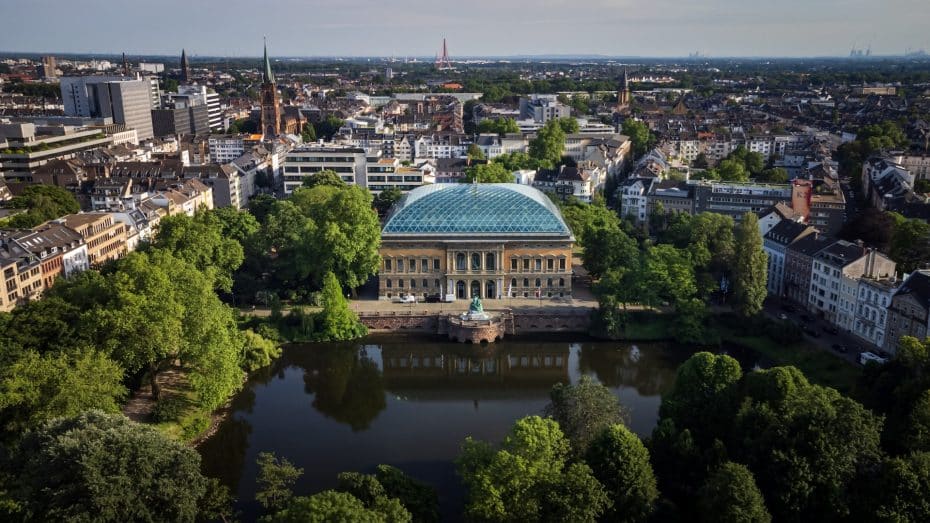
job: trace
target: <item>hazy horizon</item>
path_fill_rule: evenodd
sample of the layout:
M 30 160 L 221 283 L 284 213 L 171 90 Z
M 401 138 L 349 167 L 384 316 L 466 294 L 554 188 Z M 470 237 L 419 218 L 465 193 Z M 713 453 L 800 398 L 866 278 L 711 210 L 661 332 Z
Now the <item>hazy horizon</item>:
M 10 53 L 126 54 L 174 56 L 184 47 L 190 56 L 238 57 L 247 58 L 261 55 L 262 35 L 268 36 L 269 54 L 281 58 L 369 57 L 430 58 L 440 51 L 443 36 L 447 38 L 451 57 L 566 56 L 595 56 L 605 58 L 681 58 L 697 51 L 712 58 L 810 58 L 847 56 L 851 48 L 870 49 L 875 56 L 899 56 L 907 50 L 930 49 L 930 8 L 925 0 L 889 0 L 869 3 L 862 0 L 825 0 L 814 3 L 798 0 L 761 4 L 736 0 L 714 0 L 695 5 L 677 0 L 590 0 L 580 4 L 566 0 L 536 0 L 530 8 L 511 0 L 473 0 L 467 3 L 418 0 L 351 0 L 331 1 L 269 0 L 261 4 L 240 0 L 212 1 L 162 0 L 157 5 L 137 0 L 5 0 L 0 10 L 8 22 L 0 34 L 0 51 Z

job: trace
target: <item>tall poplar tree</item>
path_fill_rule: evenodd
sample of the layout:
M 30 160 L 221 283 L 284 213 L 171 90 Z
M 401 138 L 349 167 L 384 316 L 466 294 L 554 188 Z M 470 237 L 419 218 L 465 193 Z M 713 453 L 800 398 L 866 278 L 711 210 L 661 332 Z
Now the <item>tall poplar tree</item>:
M 748 317 L 759 313 L 762 309 L 763 302 L 767 293 L 766 287 L 767 279 L 767 256 L 762 247 L 762 235 L 759 229 L 757 216 L 753 213 L 747 212 L 737 227 L 736 236 L 736 257 L 734 271 L 734 306 L 741 315 Z

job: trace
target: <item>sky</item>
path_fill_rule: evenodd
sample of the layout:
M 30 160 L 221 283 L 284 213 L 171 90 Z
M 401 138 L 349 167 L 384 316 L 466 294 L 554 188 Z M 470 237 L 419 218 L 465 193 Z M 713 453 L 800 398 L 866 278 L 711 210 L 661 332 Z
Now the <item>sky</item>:
M 267 36 L 271 56 L 433 56 L 440 50 L 443 37 L 447 38 L 450 56 L 570 55 L 591 54 L 614 56 L 672 57 L 698 52 L 710 56 L 846 56 L 852 47 L 864 48 L 870 44 L 874 55 L 902 54 L 906 48 L 930 50 L 930 0 L 372 0 L 0 0 L 0 52 L 178 54 L 183 47 L 192 56 L 260 56 L 263 35 Z

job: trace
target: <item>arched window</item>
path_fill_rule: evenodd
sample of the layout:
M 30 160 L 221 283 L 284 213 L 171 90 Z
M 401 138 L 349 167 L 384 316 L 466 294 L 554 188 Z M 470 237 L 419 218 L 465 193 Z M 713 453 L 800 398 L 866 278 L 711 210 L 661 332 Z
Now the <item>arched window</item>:
M 523 281 L 523 287 L 529 287 L 529 282 L 528 278 L 524 278 Z
M 559 285 L 560 287 L 564 287 L 565 286 L 565 282 L 564 278 L 560 278 L 559 281 Z
M 511 285 L 511 288 L 517 286 L 517 282 L 516 278 L 512 278 L 510 285 Z
M 541 288 L 541 281 L 538 277 L 536 280 L 535 278 L 535 287 L 539 288 L 540 286 Z
M 416 280 L 412 279 L 410 279 L 410 287 L 411 289 L 416 288 Z
M 462 271 L 466 270 L 466 256 L 463 252 L 456 253 L 456 270 Z
M 488 280 L 485 285 L 486 289 L 485 295 L 486 299 L 497 299 L 497 291 L 495 282 L 491 280 Z
M 387 279 L 386 282 L 386 288 L 392 288 L 392 281 L 391 279 Z
M 481 255 L 477 253 L 473 253 L 471 256 L 471 271 L 479 271 L 481 268 Z
M 487 253 L 485 259 L 486 259 L 485 264 L 485 270 L 496 270 L 496 253 Z
M 548 278 L 550 279 L 547 279 L 547 287 L 550 288 L 551 288 L 553 283 L 553 279 L 552 278 Z

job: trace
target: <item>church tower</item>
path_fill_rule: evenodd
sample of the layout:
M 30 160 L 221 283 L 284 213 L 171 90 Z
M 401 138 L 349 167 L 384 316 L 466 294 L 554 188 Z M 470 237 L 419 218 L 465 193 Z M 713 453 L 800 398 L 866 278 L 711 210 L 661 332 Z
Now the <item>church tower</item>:
M 618 112 L 628 107 L 631 100 L 631 95 L 627 70 L 624 68 L 622 84 L 618 90 L 617 94 L 618 102 L 617 108 Z
M 279 133 L 279 128 L 281 120 L 281 110 L 279 96 L 276 87 L 273 73 L 267 51 L 267 45 L 265 42 L 262 76 L 262 82 L 260 90 L 261 114 L 261 131 L 263 138 L 268 139 L 276 137 Z
M 181 78 L 182 84 L 188 84 L 190 80 L 190 74 L 189 63 L 187 58 L 185 49 L 182 48 L 181 61 L 180 63 L 181 67 Z

